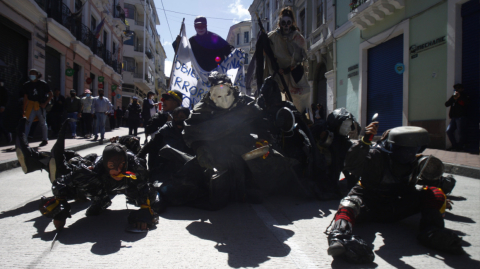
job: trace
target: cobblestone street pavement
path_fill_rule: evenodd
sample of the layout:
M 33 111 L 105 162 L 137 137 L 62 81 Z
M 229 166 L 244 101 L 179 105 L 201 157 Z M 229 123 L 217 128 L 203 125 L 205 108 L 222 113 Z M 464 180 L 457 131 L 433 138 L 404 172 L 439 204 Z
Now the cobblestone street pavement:
M 114 198 L 112 206 L 98 217 L 85 217 L 85 211 L 90 203 L 72 203 L 72 218 L 67 220 L 66 228 L 58 235 L 52 249 L 52 240 L 56 234 L 50 220 L 41 216 L 38 211 L 39 199 L 42 195 L 51 196 L 50 185 L 46 171 L 24 175 L 19 167 L 0 173 L 0 239 L 0 268 L 221 268 L 236 267 L 290 268 L 480 268 L 480 180 L 456 175 L 457 185 L 453 192 L 454 209 L 446 214 L 446 226 L 463 236 L 466 255 L 454 256 L 428 249 L 418 244 L 416 238 L 419 216 L 414 216 L 394 224 L 358 224 L 353 231 L 373 245 L 376 256 L 374 263 L 369 265 L 353 265 L 338 261 L 332 262 L 332 258 L 326 254 L 327 240 L 323 232 L 330 223 L 339 201 L 319 202 L 287 197 L 270 197 L 261 205 L 233 204 L 219 211 L 211 212 L 185 207 L 171 207 L 161 216 L 157 229 L 143 234 L 124 233 L 127 222 L 128 210 L 137 209 L 130 205 L 126 206 L 125 198 L 122 194 Z M 81 155 L 94 152 L 99 153 L 103 150 L 102 145 L 80 151 Z

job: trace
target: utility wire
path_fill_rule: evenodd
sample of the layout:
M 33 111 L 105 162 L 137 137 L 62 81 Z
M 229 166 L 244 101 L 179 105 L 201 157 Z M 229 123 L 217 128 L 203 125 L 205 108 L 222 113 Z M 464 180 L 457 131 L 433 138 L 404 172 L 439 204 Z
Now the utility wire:
M 164 12 L 166 11 L 174 13 L 178 13 L 179 14 L 192 16 L 196 17 L 199 15 L 196 15 L 185 13 L 169 10 L 158 8 L 156 8 L 164 11 Z M 207 17 L 205 18 L 214 19 L 225 20 L 232 21 L 233 18 L 225 18 L 211 17 Z M 247 21 L 249 21 L 248 19 Z
M 163 0 L 161 0 L 162 5 L 166 19 L 168 27 L 172 40 L 173 40 L 173 37 L 170 27 L 166 13 L 164 7 Z M 158 7 L 157 9 L 159 9 Z

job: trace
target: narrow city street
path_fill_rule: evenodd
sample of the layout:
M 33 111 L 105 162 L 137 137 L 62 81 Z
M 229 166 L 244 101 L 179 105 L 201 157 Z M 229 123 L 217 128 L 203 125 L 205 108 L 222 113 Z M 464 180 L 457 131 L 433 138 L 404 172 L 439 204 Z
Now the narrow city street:
M 14 168 L 0 173 L 1 190 L 0 217 L 0 267 L 5 268 L 100 268 L 104 267 L 127 268 L 216 268 L 235 267 L 292 268 L 480 268 L 480 238 L 478 234 L 480 218 L 479 198 L 480 180 L 456 175 L 457 184 L 450 198 L 454 203 L 453 210 L 446 213 L 446 227 L 453 230 L 463 237 L 466 254 L 459 256 L 449 255 L 423 247 L 415 241 L 419 216 L 414 216 L 394 224 L 358 224 L 353 231 L 373 245 L 376 256 L 374 264 L 357 266 L 338 261 L 332 263 L 332 258 L 327 255 L 327 241 L 324 232 L 332 219 L 339 201 L 320 202 L 288 197 L 270 197 L 262 205 L 232 204 L 221 210 L 213 212 L 186 207 L 171 207 L 161 215 L 157 229 L 146 233 L 128 233 L 124 231 L 127 221 L 128 212 L 136 208 L 127 204 L 123 195 L 116 196 L 111 207 L 98 217 L 86 217 L 85 212 L 90 203 L 72 202 L 72 218 L 67 220 L 66 228 L 58 234 L 52 248 L 52 241 L 55 236 L 55 230 L 51 220 L 41 216 L 38 210 L 39 197 L 51 195 L 50 184 L 46 171 L 24 175 L 20 168 Z M 82 155 L 102 152 L 104 146 L 98 146 L 78 152 Z

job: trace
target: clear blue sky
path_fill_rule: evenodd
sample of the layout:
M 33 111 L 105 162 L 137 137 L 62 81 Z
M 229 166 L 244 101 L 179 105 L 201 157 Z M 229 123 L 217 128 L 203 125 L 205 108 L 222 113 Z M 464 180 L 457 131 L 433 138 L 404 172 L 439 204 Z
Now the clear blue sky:
M 254 0 L 163 0 L 163 6 L 162 5 L 162 0 L 154 0 L 160 21 L 160 26 L 157 26 L 157 30 L 160 36 L 161 41 L 166 53 L 167 57 L 165 64 L 165 72 L 166 76 L 170 76 L 171 64 L 174 57 L 174 52 L 171 44 L 179 33 L 183 18 L 185 18 L 186 31 L 188 38 L 196 34 L 193 25 L 195 17 L 201 15 L 207 17 L 207 29 L 217 34 L 226 39 L 230 26 L 244 20 L 250 20 L 250 16 L 248 9 Z M 193 14 L 194 16 L 175 13 L 170 11 L 182 13 Z M 163 7 L 167 10 L 171 10 L 164 12 Z M 221 19 L 213 19 L 215 18 L 223 18 Z

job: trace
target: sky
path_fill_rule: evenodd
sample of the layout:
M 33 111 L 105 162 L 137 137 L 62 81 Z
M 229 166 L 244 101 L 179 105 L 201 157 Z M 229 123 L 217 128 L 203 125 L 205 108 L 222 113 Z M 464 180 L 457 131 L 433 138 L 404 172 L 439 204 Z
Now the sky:
M 165 63 L 165 74 L 169 78 L 174 55 L 174 51 L 171 45 L 180 31 L 183 18 L 185 18 L 186 32 L 187 36 L 190 37 L 196 34 L 193 26 L 195 17 L 200 15 L 207 17 L 207 30 L 219 35 L 226 40 L 228 32 L 230 27 L 238 22 L 251 19 L 248 9 L 254 0 L 154 0 L 160 22 L 156 27 L 158 32 L 167 57 Z

